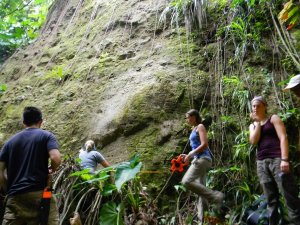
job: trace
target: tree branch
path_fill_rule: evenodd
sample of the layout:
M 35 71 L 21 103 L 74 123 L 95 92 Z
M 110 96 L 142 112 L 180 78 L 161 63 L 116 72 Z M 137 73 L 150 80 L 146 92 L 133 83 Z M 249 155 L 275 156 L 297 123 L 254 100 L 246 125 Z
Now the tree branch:
M 1 16 L 1 19 L 3 19 L 8 16 L 13 14 L 14 13 L 18 11 L 20 11 L 32 3 L 33 0 L 31 0 L 26 4 L 24 5 L 20 8 L 18 8 L 18 7 L 10 12 L 9 12 L 3 16 Z

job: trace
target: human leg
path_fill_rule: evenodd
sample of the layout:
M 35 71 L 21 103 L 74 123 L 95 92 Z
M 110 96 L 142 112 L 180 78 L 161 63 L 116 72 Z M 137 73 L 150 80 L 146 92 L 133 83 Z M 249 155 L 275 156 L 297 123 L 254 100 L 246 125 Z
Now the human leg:
M 3 221 L 2 225 L 15 225 L 34 224 L 38 224 L 38 211 L 42 194 L 42 193 L 43 192 L 40 191 L 36 192 L 32 192 L 8 197 L 6 204 L 5 212 Z
M 204 221 L 204 213 L 206 209 L 207 211 L 207 200 L 199 195 L 198 194 L 197 205 L 197 215 L 199 220 L 198 225 L 203 225 Z M 206 176 L 204 176 L 197 180 L 199 182 L 204 185 L 206 185 Z
M 205 211 L 209 210 L 208 209 L 207 199 L 206 201 L 206 199 L 200 196 L 198 196 L 197 203 L 197 216 L 198 220 L 197 225 L 202 225 L 206 223 L 204 223 L 205 219 L 204 220 Z
M 194 160 L 193 160 L 188 170 L 184 176 L 182 180 L 183 185 L 188 189 L 195 193 L 197 193 L 196 192 L 192 190 L 195 189 L 199 186 L 197 185 L 205 185 L 206 171 L 205 166 L 203 166 L 201 170 L 198 170 L 197 167 L 194 162 L 196 161 Z M 198 225 L 203 225 L 204 221 L 204 214 L 205 208 L 204 204 L 205 198 L 198 194 L 197 201 L 196 205 L 197 209 Z
M 9 197 L 7 201 L 6 206 L 4 218 L 2 225 L 35 225 L 39 224 L 40 205 L 43 191 L 35 191 L 37 192 L 32 192 L 18 195 Z M 48 225 L 58 225 L 59 221 L 57 206 L 56 205 L 56 201 L 54 197 L 51 198 Z
M 280 218 L 278 210 L 279 206 L 279 193 L 275 179 L 274 179 L 269 167 L 271 163 L 269 159 L 264 159 L 266 160 L 258 160 L 257 163 L 257 172 L 262 188 L 267 200 L 268 206 L 269 216 L 270 214 L 269 223 L 271 225 L 278 225 L 279 223 Z
M 59 223 L 59 217 L 56 201 L 56 197 L 54 196 L 52 196 L 50 206 L 50 210 L 49 214 L 48 225 L 58 225 Z
M 221 192 L 215 191 L 212 190 L 208 188 L 203 184 L 200 182 L 196 180 L 199 179 L 204 179 L 208 170 L 211 166 L 211 162 L 204 158 L 201 158 L 197 159 L 193 159 L 192 163 L 182 180 L 182 184 L 188 189 L 202 197 L 204 197 L 208 202 L 209 203 L 221 203 L 223 200 L 224 196 Z
M 270 182 L 266 183 L 261 183 L 261 185 L 262 187 L 267 200 L 268 206 L 269 216 L 270 214 L 269 223 L 271 225 L 277 225 L 279 224 L 280 216 L 278 211 L 279 207 L 279 193 L 277 187 L 276 182 Z
M 292 172 L 288 173 L 282 173 L 280 167 L 280 159 L 274 159 L 272 165 L 272 172 L 274 176 L 279 189 L 285 201 L 288 211 L 289 218 L 292 224 L 295 225 L 300 225 L 300 200 L 298 197 L 298 191 L 299 191 L 296 183 L 295 182 Z

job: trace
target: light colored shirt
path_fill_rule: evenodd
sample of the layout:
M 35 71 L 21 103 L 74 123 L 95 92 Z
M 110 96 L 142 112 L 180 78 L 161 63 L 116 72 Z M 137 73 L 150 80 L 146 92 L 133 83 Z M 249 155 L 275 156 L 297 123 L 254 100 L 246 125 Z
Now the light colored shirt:
M 80 164 L 83 170 L 84 169 L 91 169 L 91 171 L 89 172 L 93 173 L 96 169 L 98 163 L 101 163 L 106 160 L 105 159 L 102 155 L 102 154 L 97 151 L 94 150 L 90 151 L 89 152 L 81 149 L 79 155 L 80 160 L 81 160 Z

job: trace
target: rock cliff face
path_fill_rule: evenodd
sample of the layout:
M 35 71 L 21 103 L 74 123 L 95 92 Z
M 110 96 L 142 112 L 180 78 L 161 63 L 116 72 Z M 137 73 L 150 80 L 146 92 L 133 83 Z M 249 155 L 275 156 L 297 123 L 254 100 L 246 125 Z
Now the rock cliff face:
M 0 144 L 2 145 L 6 139 L 21 128 L 20 116 L 24 106 L 33 105 L 41 108 L 44 114 L 44 128 L 53 131 L 59 140 L 62 152 L 75 155 L 85 140 L 92 137 L 108 160 L 114 163 L 126 159 L 135 152 L 140 152 L 149 170 L 153 166 L 162 165 L 164 159 L 175 151 L 180 152 L 185 144 L 180 141 L 184 127 L 184 114 L 189 108 L 202 106 L 206 89 L 208 85 L 206 72 L 199 70 L 200 64 L 207 69 L 206 62 L 199 59 L 199 64 L 188 68 L 184 62 L 188 49 L 193 47 L 181 42 L 185 37 L 184 33 L 180 36 L 170 28 L 164 29 L 167 24 L 160 24 L 159 19 L 162 11 L 166 6 L 166 1 L 156 0 L 56 0 L 49 11 L 48 18 L 38 39 L 28 47 L 18 50 L 1 68 L 0 83 L 5 83 L 9 88 L 0 98 Z M 198 81 L 190 85 L 193 80 Z

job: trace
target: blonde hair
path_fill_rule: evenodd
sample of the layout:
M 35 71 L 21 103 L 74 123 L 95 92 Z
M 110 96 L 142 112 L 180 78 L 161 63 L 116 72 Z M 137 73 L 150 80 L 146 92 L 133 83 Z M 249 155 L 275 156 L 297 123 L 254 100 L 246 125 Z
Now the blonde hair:
M 86 148 L 84 150 L 88 151 L 88 152 L 94 149 L 95 148 L 95 144 L 93 140 L 90 140 L 86 141 L 86 142 L 84 146 Z

